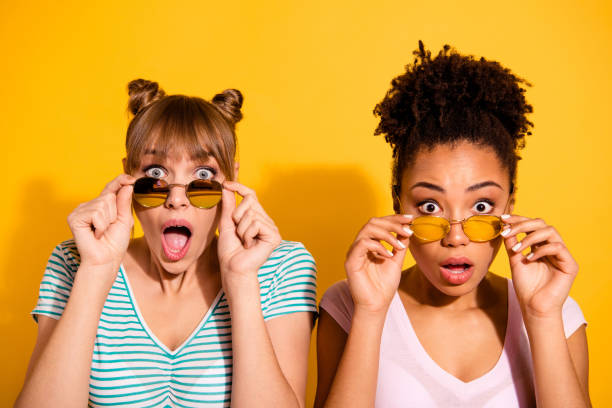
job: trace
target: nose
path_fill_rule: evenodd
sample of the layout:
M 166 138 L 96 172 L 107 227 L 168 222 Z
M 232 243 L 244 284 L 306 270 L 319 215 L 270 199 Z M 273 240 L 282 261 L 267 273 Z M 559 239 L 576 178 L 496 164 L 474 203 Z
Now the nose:
M 450 247 L 454 247 L 463 246 L 468 244 L 470 240 L 464 233 L 462 223 L 454 221 L 456 222 L 451 222 L 450 230 L 448 234 L 443 238 L 441 242 L 443 246 Z
M 176 185 L 172 185 L 174 186 L 170 186 L 169 193 L 167 199 L 165 203 L 165 207 L 171 209 L 176 209 L 186 207 L 188 207 L 190 204 L 186 194 L 186 186 Z

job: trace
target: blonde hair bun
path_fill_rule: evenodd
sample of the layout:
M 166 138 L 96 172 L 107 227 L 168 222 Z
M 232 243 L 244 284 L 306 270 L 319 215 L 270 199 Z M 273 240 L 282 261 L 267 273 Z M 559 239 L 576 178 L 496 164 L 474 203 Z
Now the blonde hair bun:
M 136 115 L 152 103 L 163 98 L 166 95 L 163 89 L 160 88 L 158 83 L 156 82 L 143 79 L 136 79 L 129 82 L 127 87 L 129 96 L 128 109 L 134 115 Z

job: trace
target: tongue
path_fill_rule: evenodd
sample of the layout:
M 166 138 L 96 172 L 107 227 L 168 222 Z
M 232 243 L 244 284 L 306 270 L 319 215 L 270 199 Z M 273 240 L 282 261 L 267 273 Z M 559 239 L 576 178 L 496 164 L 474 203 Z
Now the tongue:
M 168 247 L 173 251 L 177 252 L 181 250 L 187 243 L 188 237 L 184 232 L 171 229 L 164 232 L 165 240 Z

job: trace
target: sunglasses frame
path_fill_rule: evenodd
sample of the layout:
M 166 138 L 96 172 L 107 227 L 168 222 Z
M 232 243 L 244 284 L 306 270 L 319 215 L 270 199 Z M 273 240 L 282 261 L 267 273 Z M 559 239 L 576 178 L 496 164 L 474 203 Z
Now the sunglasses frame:
M 503 228 L 504 223 L 500 216 L 496 216 L 488 214 L 476 214 L 469 217 L 459 220 L 452 219 L 450 220 L 446 218 L 441 216 L 427 215 L 416 217 L 413 221 L 417 219 L 428 218 L 433 218 L 445 220 L 446 224 L 442 225 L 445 231 L 442 237 L 435 239 L 425 239 L 419 236 L 415 235 L 419 240 L 426 242 L 434 242 L 440 240 L 444 238 L 448 235 L 453 224 L 462 224 L 463 233 L 473 242 L 487 242 L 494 239 L 500 235 Z M 469 221 L 473 217 L 488 216 L 493 217 L 499 220 L 500 224 L 500 230 L 492 237 L 488 239 L 484 240 L 480 240 L 472 239 L 465 231 L 465 223 Z M 413 222 L 408 225 L 412 226 Z
M 149 179 L 157 182 L 161 182 L 167 184 L 162 187 L 168 190 L 166 194 L 165 198 L 163 202 L 157 205 L 146 205 L 139 202 L 135 197 L 136 193 L 134 192 L 133 200 L 141 206 L 147 208 L 153 208 L 158 207 L 165 204 L 168 198 L 170 193 L 170 189 L 174 187 L 183 187 L 185 192 L 186 197 L 191 205 L 197 208 L 204 209 L 209 209 L 214 207 L 221 202 L 221 192 L 223 188 L 221 184 L 217 181 L 210 179 L 211 180 L 197 179 L 193 180 L 187 184 L 172 183 L 172 184 L 166 182 L 165 180 L 152 177 L 140 177 L 134 183 L 134 187 L 140 181 Z M 194 204 L 189 194 L 189 187 L 196 182 L 202 182 L 209 183 L 217 188 L 211 189 L 214 191 L 219 191 L 219 199 L 213 206 L 204 207 Z
M 436 218 L 445 220 L 449 228 L 445 228 L 446 231 L 442 237 L 438 239 L 424 239 L 414 234 L 418 239 L 424 242 L 433 242 L 444 239 L 448 235 L 453 224 L 457 224 L 459 223 L 462 225 L 463 233 L 469 238 L 471 242 L 476 242 L 478 243 L 487 242 L 496 238 L 500 235 L 503 230 L 504 225 L 506 225 L 500 216 L 493 215 L 487 214 L 475 214 L 470 216 L 463 219 L 449 219 L 441 216 L 431 215 L 424 215 L 414 218 L 412 222 L 407 225 L 412 226 L 415 220 L 421 218 Z M 492 238 L 485 240 L 474 240 L 468 236 L 468 235 L 465 231 L 465 223 L 470 219 L 479 216 L 489 216 L 497 218 L 500 222 L 500 230 Z M 511 192 L 505 205 L 504 210 L 505 214 L 511 202 L 513 197 L 513 193 Z

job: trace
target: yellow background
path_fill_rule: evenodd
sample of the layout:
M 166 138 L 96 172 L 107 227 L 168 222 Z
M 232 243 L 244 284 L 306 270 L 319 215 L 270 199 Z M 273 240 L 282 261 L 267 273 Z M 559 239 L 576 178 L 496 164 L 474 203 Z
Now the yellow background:
M 446 42 L 464 52 L 497 60 L 534 84 L 527 95 L 534 108 L 535 133 L 528 141 L 519 170 L 517 213 L 544 219 L 560 230 L 582 269 L 570 293 L 579 303 L 588 321 L 592 401 L 600 407 L 612 398 L 612 390 L 607 383 L 612 360 L 608 350 L 611 333 L 609 314 L 612 309 L 610 257 L 612 253 L 611 184 L 612 8 L 607 0 L 569 1 L 332 1 L 289 2 L 285 1 L 181 2 L 141 1 L 69 2 L 0 2 L 0 132 L 4 147 L 2 167 L 2 233 L 0 237 L 0 351 L 3 355 L 0 406 L 9 406 L 19 391 L 37 330 L 28 314 L 34 305 L 45 262 L 54 245 L 70 236 L 65 217 L 77 204 L 93 198 L 120 170 L 127 119 L 125 86 L 129 80 L 140 77 L 156 80 L 169 92 L 210 97 L 226 87 L 236 87 L 245 93 L 244 120 L 238 127 L 242 182 L 254 188 L 287 239 L 304 241 L 319 264 L 319 297 L 331 283 L 343 278 L 343 258 L 354 234 L 369 217 L 390 213 L 390 151 L 382 138 L 372 136 L 376 123 L 371 110 L 383 96 L 392 77 L 402 72 L 420 38 L 435 52 Z M 309 405 L 313 400 L 316 374 L 313 351 L 308 390 Z M 504 253 L 495 261 L 494 270 L 508 275 Z

